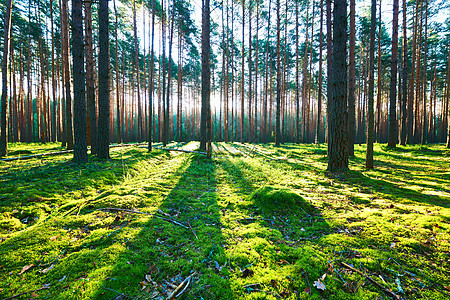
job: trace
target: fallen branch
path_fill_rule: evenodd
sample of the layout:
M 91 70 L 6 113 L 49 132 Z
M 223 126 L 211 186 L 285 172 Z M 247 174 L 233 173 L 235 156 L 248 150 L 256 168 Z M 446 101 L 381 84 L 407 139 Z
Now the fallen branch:
M 34 290 L 27 291 L 22 293 L 11 296 L 11 297 L 6 298 L 2 299 L 5 300 L 17 298 L 23 295 L 31 293 L 40 291 L 46 289 L 47 289 L 51 286 L 48 284 L 47 284 L 42 287 L 42 288 Z
M 392 297 L 395 299 L 400 299 L 400 296 L 396 294 L 390 290 L 380 284 L 374 280 L 370 277 L 359 270 L 343 262 L 341 262 L 341 265 L 353 271 L 358 273 L 363 276 L 373 284 L 382 290 L 383 292 Z
M 186 290 L 189 285 L 191 278 L 197 273 L 195 272 L 189 276 L 178 285 L 174 291 L 170 294 L 166 300 L 169 300 L 174 299 L 178 297 Z

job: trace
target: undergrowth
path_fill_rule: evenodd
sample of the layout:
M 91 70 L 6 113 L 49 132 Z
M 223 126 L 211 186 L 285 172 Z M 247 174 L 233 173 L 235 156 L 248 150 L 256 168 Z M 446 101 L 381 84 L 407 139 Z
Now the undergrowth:
M 211 161 L 201 155 L 157 150 L 150 153 L 139 147 L 114 148 L 108 161 L 99 161 L 92 157 L 86 166 L 71 163 L 71 154 L 0 163 L 0 299 L 24 293 L 18 298 L 59 299 L 112 299 L 117 298 L 164 299 L 188 276 L 189 282 L 180 299 L 389 299 L 389 291 L 405 299 L 448 299 L 450 295 L 450 222 L 450 151 L 442 145 L 398 147 L 395 151 L 379 145 L 375 146 L 375 170 L 364 170 L 365 147 L 357 145 L 347 173 L 333 175 L 326 172 L 326 145 L 255 145 L 231 143 L 214 143 L 215 156 Z M 61 150 L 57 144 L 11 144 L 9 155 L 27 155 Z M 351 268 L 358 270 L 385 287 L 385 291 Z M 196 149 L 197 143 L 190 143 L 183 148 Z

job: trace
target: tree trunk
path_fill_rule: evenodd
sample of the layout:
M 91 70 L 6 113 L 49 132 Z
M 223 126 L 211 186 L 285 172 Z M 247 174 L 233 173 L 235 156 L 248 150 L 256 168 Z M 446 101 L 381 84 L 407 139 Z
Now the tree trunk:
M 347 28 L 347 7 L 346 0 L 335 0 L 333 16 L 333 22 L 334 26 L 333 35 L 332 62 L 333 68 L 331 72 L 331 79 L 330 83 L 332 91 L 331 93 L 332 97 L 328 102 L 328 117 L 329 115 L 328 136 L 329 149 L 328 156 L 328 171 L 333 172 L 344 171 L 348 169 L 348 152 L 347 148 L 348 142 L 348 132 L 347 93 L 347 72 L 346 57 L 347 51 L 346 46 L 347 36 L 346 32 Z
M 366 168 L 371 169 L 374 167 L 373 162 L 373 153 L 374 131 L 374 62 L 375 40 L 376 14 L 376 0 L 372 0 L 371 11 L 371 24 L 370 35 L 369 58 L 369 67 L 368 90 L 368 103 L 367 126 L 367 140 L 366 163 Z
M 240 139 L 241 143 L 244 143 L 244 124 L 245 120 L 244 115 L 244 109 L 245 87 L 245 79 L 244 81 L 245 75 L 245 30 L 244 32 L 245 24 L 245 0 L 242 0 L 242 49 L 241 53 L 242 57 L 241 69 L 242 67 L 241 74 L 241 106 L 240 127 Z
M 99 22 L 99 47 L 98 70 L 98 96 L 99 116 L 98 125 L 97 156 L 101 159 L 109 159 L 109 136 L 110 104 L 109 81 L 109 66 L 110 62 L 109 55 L 109 21 L 108 0 L 99 0 L 98 18 Z
M 381 16 L 381 0 L 380 0 L 379 7 L 380 7 L 379 12 L 378 23 L 379 21 L 378 28 L 378 34 L 377 57 L 377 101 L 376 105 L 377 105 L 376 111 L 377 115 L 375 126 L 374 142 L 381 142 L 382 136 L 382 97 L 381 99 L 382 93 L 382 85 L 381 80 L 382 76 L 381 57 L 381 23 L 382 25 Z
M 69 37 L 68 24 L 67 4 L 68 0 L 62 0 L 61 15 L 62 13 L 61 27 L 61 31 L 63 31 L 62 38 L 62 57 L 64 68 L 64 76 L 65 98 L 65 126 L 64 130 L 65 134 L 65 140 L 68 151 L 74 148 L 73 142 L 72 119 L 72 101 L 71 97 L 70 76 L 69 53 Z
M 74 96 L 74 156 L 73 161 L 77 163 L 87 163 L 87 146 L 86 123 L 86 110 L 85 87 L 86 83 L 84 69 L 84 47 L 82 5 L 82 0 L 72 0 L 72 33 L 73 43 L 72 41 L 73 49 L 73 74 Z
M 95 98 L 94 77 L 94 64 L 92 32 L 92 5 L 89 1 L 85 3 L 85 45 L 86 67 L 86 89 L 87 115 L 88 141 L 88 145 L 91 145 L 91 153 L 96 155 L 97 137 L 97 126 Z
M 8 128 L 7 121 L 7 103 L 8 91 L 7 74 L 9 54 L 11 23 L 12 4 L 12 0 L 7 0 L 6 5 L 4 33 L 4 43 L 2 61 L 2 88 L 1 103 L 0 126 L 1 133 L 0 136 L 0 157 L 7 155 L 7 132 Z
M 350 25 L 349 48 L 349 86 L 348 93 L 349 91 L 348 100 L 348 148 L 349 156 L 354 157 L 355 130 L 356 125 L 355 114 L 355 87 L 356 83 L 355 52 L 355 47 L 356 43 L 355 38 L 356 25 L 355 20 L 355 0 L 350 0 Z
M 396 147 L 398 134 L 398 127 L 396 114 L 397 106 L 396 108 L 397 78 L 397 71 L 398 49 L 398 24 L 399 4 L 399 0 L 394 0 L 393 5 L 393 12 L 392 35 L 392 42 L 391 65 L 390 87 L 389 102 L 390 103 L 389 110 L 389 118 L 388 147 L 392 148 Z
M 300 142 L 300 97 L 299 92 L 300 94 L 299 71 L 299 18 L 298 5 L 298 1 L 296 1 L 295 4 L 295 9 L 296 23 L 295 28 L 296 32 L 295 43 L 296 54 L 295 77 L 295 94 L 296 112 L 295 125 L 296 143 L 299 144 Z
M 402 63 L 402 86 L 401 117 L 402 117 L 401 122 L 401 131 L 400 144 L 404 146 L 406 143 L 406 139 L 408 131 L 407 128 L 407 104 L 408 100 L 407 83 L 407 65 L 408 67 L 407 61 L 408 57 L 407 52 L 407 9 L 406 0 L 403 0 L 403 23 L 402 27 L 403 31 L 403 35 L 402 42 L 403 40 L 402 52 L 403 56 Z
M 423 88 L 422 101 L 423 101 L 422 105 L 423 109 L 422 114 L 423 114 L 422 119 L 422 129 L 421 144 L 423 145 L 427 144 L 427 110 L 426 106 L 427 98 L 427 61 L 428 41 L 427 37 L 428 21 L 428 0 L 425 0 L 425 28 L 424 26 L 425 35 L 424 52 L 423 75 Z
M 202 36 L 201 40 L 202 44 L 202 64 L 201 87 L 202 104 L 201 109 L 201 118 L 200 149 L 207 151 L 209 159 L 211 156 L 211 122 L 210 99 L 210 0 L 202 0 Z
M 276 97 L 276 123 L 275 142 L 275 146 L 280 146 L 281 138 L 280 122 L 281 102 L 281 68 L 280 45 L 280 29 L 281 31 L 280 24 L 280 0 L 277 0 L 277 9 L 276 7 L 277 13 L 277 50 L 276 54 L 277 64 L 277 73 L 276 82 L 277 86 Z
M 321 117 L 322 109 L 323 87 L 323 76 L 322 72 L 323 72 L 322 66 L 323 54 L 323 0 L 320 0 L 320 21 L 319 44 L 319 67 L 318 92 L 317 115 L 316 128 L 315 143 L 318 144 L 321 142 Z M 298 123 L 298 119 L 297 121 L 296 123 Z

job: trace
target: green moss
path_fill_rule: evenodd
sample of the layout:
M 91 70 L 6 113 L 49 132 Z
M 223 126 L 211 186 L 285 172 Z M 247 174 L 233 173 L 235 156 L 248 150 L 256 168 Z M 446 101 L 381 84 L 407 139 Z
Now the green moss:
M 375 169 L 367 171 L 364 166 L 365 147 L 357 145 L 350 163 L 351 172 L 335 177 L 326 173 L 326 145 L 303 145 L 287 144 L 279 147 L 269 144 L 214 143 L 218 151 L 211 161 L 200 155 L 156 150 L 150 153 L 140 147 L 112 148 L 111 160 L 104 162 L 91 157 L 87 165 L 71 164 L 71 154 L 5 163 L 0 161 L 0 299 L 50 284 L 50 288 L 37 292 L 37 298 L 66 299 L 113 299 L 123 294 L 131 298 L 167 297 L 166 291 L 194 272 L 193 280 L 183 297 L 189 299 L 374 299 L 386 296 L 379 289 L 369 284 L 362 276 L 343 267 L 341 262 L 353 265 L 393 291 L 397 291 L 396 272 L 408 298 L 447 299 L 437 288 L 450 285 L 448 271 L 450 200 L 450 154 L 442 145 L 399 147 L 393 150 L 375 144 Z M 59 144 L 10 144 L 10 153 L 42 153 L 61 149 Z M 325 274 L 326 291 L 318 291 L 312 284 Z M 183 145 L 174 143 L 168 145 L 192 149 L 198 148 L 198 143 Z M 155 281 L 142 289 L 147 274 Z M 146 213 L 142 214 L 104 208 L 126 209 Z M 253 271 L 250 276 L 243 276 L 245 269 Z M 180 226 L 166 220 L 178 221 L 186 227 Z M 26 265 L 29 269 L 21 272 Z
M 298 194 L 287 188 L 278 186 L 264 186 L 255 191 L 251 196 L 251 199 L 253 199 L 255 204 L 260 207 L 273 210 L 292 209 L 302 209 L 309 213 L 313 211 L 311 204 Z

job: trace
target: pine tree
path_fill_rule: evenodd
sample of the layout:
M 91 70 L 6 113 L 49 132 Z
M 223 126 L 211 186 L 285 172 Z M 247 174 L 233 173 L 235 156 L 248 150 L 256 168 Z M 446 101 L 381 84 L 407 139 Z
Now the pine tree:
M 97 156 L 101 159 L 109 159 L 109 131 L 110 109 L 109 78 L 109 66 L 110 62 L 109 55 L 109 21 L 108 0 L 99 0 L 98 18 L 99 22 L 99 47 L 98 70 L 98 99 L 99 109 L 98 132 L 98 139 Z

